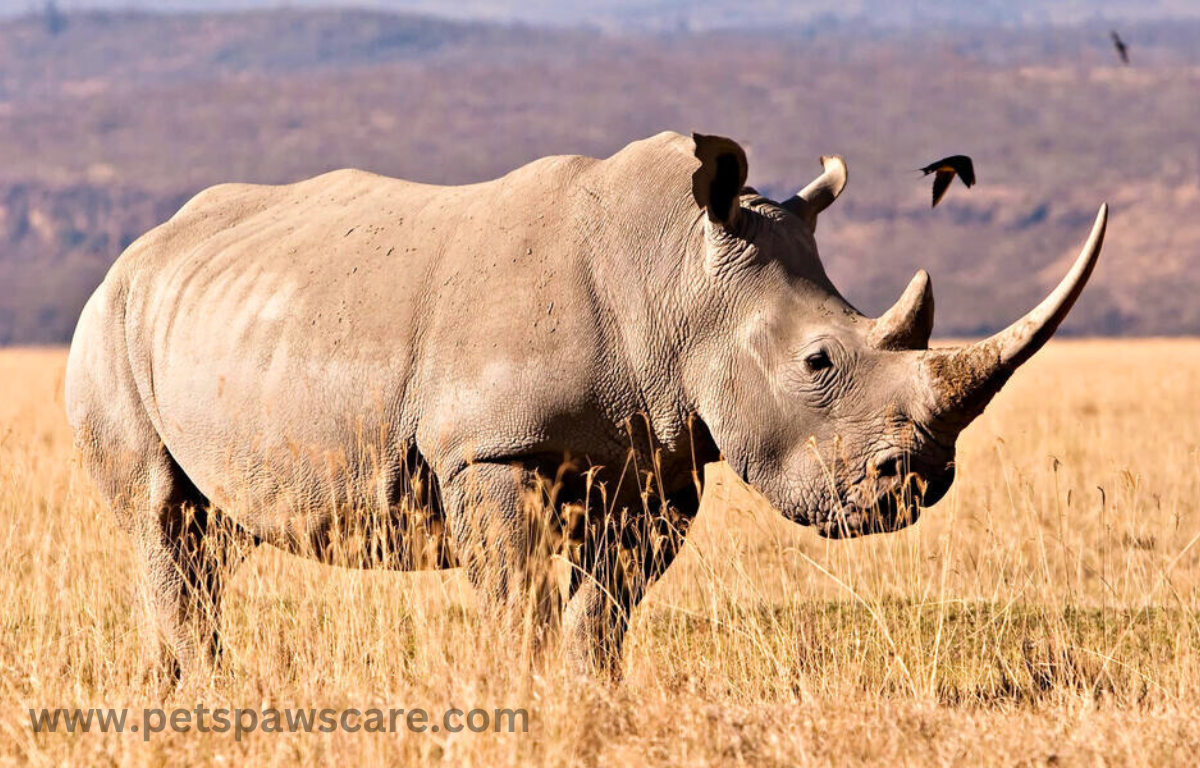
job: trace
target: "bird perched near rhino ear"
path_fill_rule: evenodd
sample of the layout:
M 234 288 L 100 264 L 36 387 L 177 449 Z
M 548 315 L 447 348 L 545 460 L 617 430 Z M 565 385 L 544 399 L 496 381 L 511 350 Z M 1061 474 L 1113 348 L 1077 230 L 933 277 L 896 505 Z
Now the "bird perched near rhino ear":
M 945 194 L 956 174 L 969 189 L 975 182 L 975 174 L 971 158 L 965 155 L 955 155 L 944 158 L 919 169 L 924 175 L 935 174 L 932 192 L 932 207 L 936 207 Z

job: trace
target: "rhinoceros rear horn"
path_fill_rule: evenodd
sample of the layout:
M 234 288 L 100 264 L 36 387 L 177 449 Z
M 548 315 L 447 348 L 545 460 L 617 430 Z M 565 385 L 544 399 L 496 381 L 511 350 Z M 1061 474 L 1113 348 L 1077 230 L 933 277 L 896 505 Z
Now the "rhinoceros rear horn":
M 794 196 L 783 202 L 781 206 L 804 219 L 815 232 L 818 214 L 834 202 L 844 189 L 848 178 L 848 169 L 843 159 L 839 156 L 822 156 L 820 160 L 823 170 L 822 174 Z
M 926 367 L 935 398 L 935 411 L 944 417 L 966 422 L 978 415 L 1016 369 L 1044 345 L 1063 321 L 1082 291 L 1098 260 L 1106 228 L 1108 207 L 1102 204 L 1088 239 L 1071 269 L 1060 283 L 1042 302 L 1023 318 L 988 339 L 963 347 L 932 352 L 926 358 Z
M 903 350 L 926 349 L 932 332 L 934 315 L 934 301 L 929 275 L 921 269 L 913 278 L 897 303 L 874 322 L 869 339 L 874 346 L 881 349 Z
M 692 177 L 693 195 L 698 205 L 706 210 L 711 222 L 731 226 L 736 222 L 740 208 L 740 195 L 748 176 L 748 164 L 744 150 L 733 140 L 719 136 L 712 136 L 694 133 L 692 137 L 695 143 L 695 155 L 701 164 Z

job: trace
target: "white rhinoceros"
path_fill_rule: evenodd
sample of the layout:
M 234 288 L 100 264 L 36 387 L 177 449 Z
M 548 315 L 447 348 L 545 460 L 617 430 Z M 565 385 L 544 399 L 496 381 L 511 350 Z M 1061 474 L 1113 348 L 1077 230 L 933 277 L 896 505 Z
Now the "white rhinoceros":
M 631 610 L 672 561 L 699 506 L 701 466 L 722 458 L 788 518 L 833 538 L 900 529 L 948 491 L 957 439 L 1012 373 L 1050 338 L 1078 296 L 1096 263 L 1107 219 L 1103 207 L 1082 253 L 1061 285 L 1025 318 L 992 338 L 963 348 L 928 349 L 934 306 L 927 274 L 919 272 L 896 305 L 878 319 L 865 318 L 841 297 L 822 269 L 813 235 L 818 215 L 844 188 L 847 168 L 839 157 L 822 158 L 824 173 L 792 198 L 776 203 L 748 188 L 745 152 L 725 137 L 662 133 L 601 160 L 577 156 L 544 158 L 491 182 L 455 187 L 428 186 L 346 169 L 287 186 L 223 185 L 204 191 L 123 253 L 81 313 L 67 371 L 67 408 L 86 466 L 135 543 L 170 670 L 206 669 L 217 653 L 221 585 L 249 548 L 263 542 L 328 561 L 404 569 L 463 566 L 491 614 L 541 631 L 561 621 L 571 657 L 613 670 Z M 542 575 L 553 551 L 565 552 L 574 567 L 564 615 L 558 616 L 558 585 Z

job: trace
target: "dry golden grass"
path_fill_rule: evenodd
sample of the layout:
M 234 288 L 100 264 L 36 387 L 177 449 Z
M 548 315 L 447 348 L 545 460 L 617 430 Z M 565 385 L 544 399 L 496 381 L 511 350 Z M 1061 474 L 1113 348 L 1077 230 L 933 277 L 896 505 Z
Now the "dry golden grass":
M 527 734 L 249 734 L 239 741 L 226 734 L 32 734 L 27 709 L 45 707 L 149 707 L 164 705 L 142 678 L 130 548 L 72 456 L 62 408 L 63 350 L 9 350 L 0 358 L 0 763 L 75 764 L 397 763 L 610 765 L 809 764 L 1191 764 L 1200 747 L 1200 395 L 1200 340 L 1057 342 L 1027 365 L 960 442 L 960 475 L 950 496 L 902 534 L 831 543 L 783 521 L 717 467 L 710 467 L 708 498 L 684 554 L 636 614 L 626 653 L 626 683 L 617 689 L 582 685 L 552 665 L 533 675 L 480 630 L 471 597 L 459 572 L 410 575 L 339 570 L 263 549 L 235 577 L 226 610 L 229 670 L 207 689 L 176 693 L 167 706 L 312 707 L 525 707 L 531 715 Z

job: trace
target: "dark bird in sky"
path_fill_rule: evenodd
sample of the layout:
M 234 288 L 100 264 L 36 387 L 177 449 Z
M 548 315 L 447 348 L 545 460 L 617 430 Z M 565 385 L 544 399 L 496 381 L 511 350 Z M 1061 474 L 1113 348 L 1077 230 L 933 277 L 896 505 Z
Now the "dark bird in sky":
M 944 196 L 956 174 L 968 188 L 975 184 L 975 174 L 971 158 L 965 155 L 955 155 L 944 158 L 919 169 L 926 175 L 935 174 L 932 192 L 932 208 L 936 206 Z
M 1129 65 L 1130 63 L 1127 46 L 1116 31 L 1112 30 L 1110 34 L 1113 44 L 1124 65 Z

